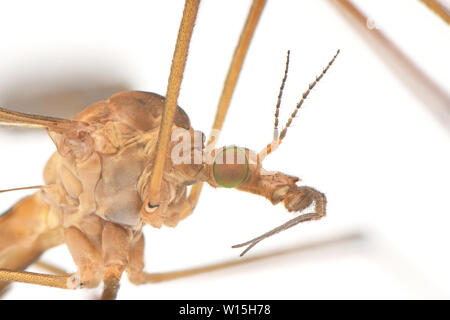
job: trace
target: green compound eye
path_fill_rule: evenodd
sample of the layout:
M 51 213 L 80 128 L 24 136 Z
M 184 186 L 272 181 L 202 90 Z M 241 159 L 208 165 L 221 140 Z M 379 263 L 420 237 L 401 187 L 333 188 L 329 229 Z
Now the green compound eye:
M 247 179 L 249 167 L 248 160 L 245 153 L 244 149 L 236 147 L 228 147 L 218 152 L 215 158 L 213 166 L 213 173 L 215 181 L 221 186 L 227 188 L 234 188 L 240 185 Z

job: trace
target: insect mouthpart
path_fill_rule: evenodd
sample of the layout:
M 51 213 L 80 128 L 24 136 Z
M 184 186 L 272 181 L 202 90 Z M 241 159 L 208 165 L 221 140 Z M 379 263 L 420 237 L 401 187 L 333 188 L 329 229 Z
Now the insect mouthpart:
M 249 170 L 249 164 L 245 149 L 236 147 L 225 147 L 220 151 L 218 152 L 215 158 L 213 165 L 213 173 L 215 181 L 221 186 L 227 188 L 234 188 L 239 186 L 247 179 Z

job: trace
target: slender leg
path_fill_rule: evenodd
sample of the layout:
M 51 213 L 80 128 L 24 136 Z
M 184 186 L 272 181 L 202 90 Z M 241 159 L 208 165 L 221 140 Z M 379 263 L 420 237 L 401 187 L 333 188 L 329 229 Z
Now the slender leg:
M 164 280 L 165 274 L 154 274 L 148 273 L 144 271 L 144 249 L 145 245 L 144 236 L 141 234 L 139 238 L 131 245 L 129 253 L 129 261 L 127 269 L 128 277 L 130 282 L 136 285 L 158 282 Z
M 35 273 L 29 272 L 13 271 L 2 269 L 0 269 L 0 281 L 7 281 L 20 282 L 52 287 L 67 289 L 74 289 L 78 288 L 76 276 L 75 278 L 73 275 L 67 275 L 63 276 Z
M 151 178 L 146 202 L 148 201 L 157 205 L 160 200 L 160 193 L 166 156 L 172 131 L 172 126 L 176 108 L 182 79 L 188 54 L 188 50 L 199 6 L 200 0 L 186 0 L 173 57 L 171 69 L 167 88 L 165 105 L 158 136 L 158 143 L 156 149 L 156 154 L 152 170 Z
M 68 274 L 66 271 L 59 267 L 49 263 L 47 263 L 43 261 L 38 261 L 34 263 L 33 266 L 36 266 L 49 272 L 52 274 L 59 275 L 66 275 Z
M 46 250 L 57 245 L 61 244 L 64 240 L 62 228 L 59 225 L 57 215 L 49 209 L 48 205 L 42 201 L 39 192 L 21 200 L 10 210 L 0 217 L 0 270 L 0 293 L 8 285 L 8 281 L 34 281 L 33 283 L 45 285 L 45 278 L 32 276 L 14 271 L 22 271 L 33 262 Z
M 238 80 L 243 64 L 246 55 L 252 38 L 266 3 L 266 0 L 253 0 L 252 5 L 247 17 L 245 25 L 241 33 L 239 41 L 235 50 L 233 58 L 230 65 L 216 112 L 211 134 L 207 143 L 208 147 L 213 148 L 217 142 L 231 101 L 232 96 Z M 199 183 L 193 186 L 189 194 L 190 201 L 193 209 L 197 204 L 202 189 L 203 183 Z
M 120 287 L 120 279 L 118 279 L 114 277 L 109 277 L 111 278 L 104 279 L 104 286 L 102 295 L 100 299 L 103 300 L 114 300 L 117 298 L 117 294 Z
M 144 267 L 144 253 L 145 241 L 142 233 L 135 241 L 135 242 L 131 244 L 128 258 L 129 260 L 127 268 L 127 272 L 130 283 L 131 282 L 134 284 L 141 284 L 147 282 L 143 271 Z
M 79 270 L 80 284 L 82 287 L 93 288 L 98 286 L 102 279 L 103 273 L 103 264 L 101 252 L 101 249 L 96 245 L 81 231 L 75 227 L 70 227 L 65 229 L 65 241 L 75 263 Z

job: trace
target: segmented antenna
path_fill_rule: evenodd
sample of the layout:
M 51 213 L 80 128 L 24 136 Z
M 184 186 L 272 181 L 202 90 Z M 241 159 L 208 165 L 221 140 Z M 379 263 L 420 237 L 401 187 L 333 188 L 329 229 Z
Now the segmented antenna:
M 297 103 L 296 107 L 289 118 L 286 124 L 281 132 L 279 136 L 277 131 L 278 119 L 279 103 L 277 103 L 275 124 L 276 138 L 275 137 L 275 131 L 273 141 L 264 148 L 258 155 L 262 161 L 267 156 L 275 150 L 279 146 L 286 135 L 287 131 L 291 124 L 298 111 L 311 91 L 315 86 L 322 78 L 331 66 L 337 57 L 341 50 L 337 50 L 336 54 L 334 56 L 323 70 L 319 76 L 310 84 L 308 88 L 303 94 L 301 100 Z M 279 100 L 280 103 L 282 93 L 282 89 L 284 86 L 284 82 L 286 78 L 284 78 L 282 85 L 280 89 Z M 288 59 L 289 57 L 289 51 L 288 53 Z M 286 71 L 287 74 L 287 68 Z
M 298 103 L 295 109 L 288 120 L 284 128 L 281 132 L 279 139 L 279 143 L 282 143 L 281 142 L 286 135 L 287 131 L 287 130 L 291 124 L 293 119 L 302 105 L 305 100 L 308 96 L 311 91 L 315 86 L 321 79 L 325 74 L 333 63 L 338 55 L 340 51 L 339 49 L 332 59 L 328 64 L 323 70 L 321 74 L 310 84 L 308 88 L 303 94 L 301 99 Z
M 283 80 L 282 78 L 282 83 L 280 87 L 279 93 L 276 106 L 275 113 L 274 128 L 273 139 L 275 142 L 278 138 L 278 133 L 279 135 L 278 129 L 278 125 L 279 119 L 278 121 L 280 107 L 281 103 L 281 99 L 283 94 L 283 92 L 287 78 L 289 65 L 290 51 L 288 49 L 287 53 L 285 70 Z

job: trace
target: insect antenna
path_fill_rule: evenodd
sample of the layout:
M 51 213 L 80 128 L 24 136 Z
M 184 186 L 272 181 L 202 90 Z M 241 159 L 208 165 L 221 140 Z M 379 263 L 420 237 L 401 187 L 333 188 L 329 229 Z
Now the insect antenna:
M 340 51 L 339 49 L 332 59 L 328 64 L 323 70 L 321 74 L 310 84 L 308 88 L 303 94 L 301 99 L 294 110 L 287 122 L 279 137 L 279 143 L 282 143 L 281 142 L 286 135 L 287 131 L 287 130 L 291 124 L 293 119 L 302 105 L 305 100 L 308 96 L 311 91 L 315 86 L 321 79 L 325 74 L 333 63 L 338 55 Z
M 289 50 L 288 53 L 288 57 L 286 65 L 285 77 L 280 88 L 279 100 L 277 104 L 275 116 L 274 137 L 273 141 L 264 148 L 258 155 L 262 161 L 267 155 L 268 155 L 277 149 L 286 135 L 287 131 L 291 124 L 298 111 L 301 107 L 311 91 L 315 86 L 322 78 L 331 66 L 339 54 L 340 50 L 338 50 L 334 56 L 323 70 L 319 76 L 311 83 L 306 91 L 302 94 L 302 98 L 300 100 L 297 104 L 294 110 L 286 123 L 286 124 L 281 132 L 278 137 L 278 120 L 279 104 L 281 99 L 282 93 L 282 89 L 284 88 L 284 84 L 287 74 L 287 70 L 289 58 Z
M 289 65 L 290 50 L 288 50 L 287 53 L 285 70 L 283 79 L 282 80 L 282 84 L 281 84 L 278 97 L 275 112 L 274 129 L 273 136 L 273 140 L 276 141 L 277 140 L 279 135 L 278 127 L 279 119 L 278 121 L 280 107 L 281 103 L 281 99 L 283 94 L 283 92 L 287 78 Z

